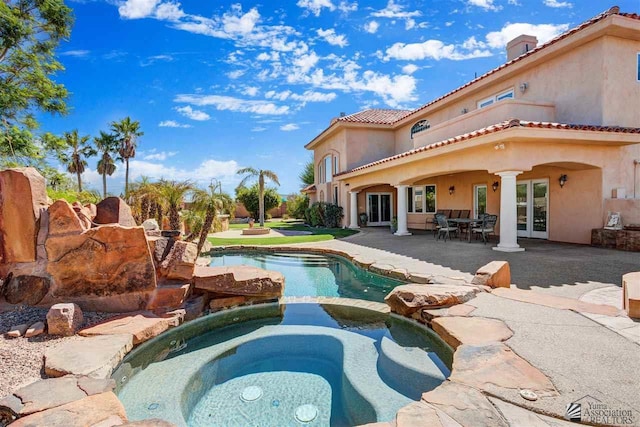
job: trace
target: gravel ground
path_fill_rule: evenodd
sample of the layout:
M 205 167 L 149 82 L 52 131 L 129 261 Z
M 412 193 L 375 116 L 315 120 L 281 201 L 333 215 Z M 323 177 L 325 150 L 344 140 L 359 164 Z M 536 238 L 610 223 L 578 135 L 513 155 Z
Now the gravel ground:
M 9 338 L 5 335 L 13 326 L 21 324 L 30 324 L 46 320 L 47 308 L 17 306 L 13 307 L 0 304 L 0 398 L 21 387 L 46 377 L 43 367 L 43 356 L 47 348 L 55 347 L 66 341 L 77 339 L 77 337 L 62 337 L 45 334 L 30 338 Z M 118 314 L 112 313 L 83 312 L 84 320 L 83 327 L 95 324 Z

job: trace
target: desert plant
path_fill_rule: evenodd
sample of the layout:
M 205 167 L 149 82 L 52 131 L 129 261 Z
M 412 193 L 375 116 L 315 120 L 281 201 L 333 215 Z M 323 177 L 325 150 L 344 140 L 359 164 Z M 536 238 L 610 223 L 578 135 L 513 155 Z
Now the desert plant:
M 193 189 L 193 184 L 189 181 L 162 180 L 157 183 L 157 192 L 161 205 L 164 204 L 167 210 L 169 218 L 169 226 L 171 230 L 181 230 L 180 215 L 180 210 L 184 202 L 184 199 L 187 193 Z
M 260 227 L 264 227 L 265 212 L 269 209 L 265 209 L 264 201 L 265 187 L 265 179 L 268 179 L 278 185 L 280 185 L 277 175 L 273 171 L 260 169 L 260 170 L 250 167 L 246 167 L 237 171 L 237 174 L 245 175 L 238 187 L 245 187 L 247 182 L 255 178 L 258 178 L 259 196 L 259 217 Z
M 210 186 L 208 190 L 196 189 L 193 194 L 193 203 L 194 209 L 204 212 L 205 215 L 198 242 L 198 252 L 199 254 L 207 238 L 207 236 L 216 217 L 217 213 L 223 211 L 225 206 L 229 206 L 232 202 L 231 198 L 227 195 L 223 193 L 215 191 L 215 186 Z

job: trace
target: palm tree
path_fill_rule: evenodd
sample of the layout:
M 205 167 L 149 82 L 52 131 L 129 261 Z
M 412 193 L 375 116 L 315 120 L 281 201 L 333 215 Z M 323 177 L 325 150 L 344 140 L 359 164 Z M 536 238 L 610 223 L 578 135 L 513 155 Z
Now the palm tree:
M 116 168 L 115 161 L 112 154 L 117 152 L 118 146 L 118 141 L 115 135 L 101 131 L 99 137 L 94 137 L 94 143 L 98 151 L 102 153 L 97 165 L 97 171 L 102 175 L 103 181 L 103 197 L 107 198 L 107 184 L 106 179 L 107 175 L 111 176 L 115 172 Z
M 97 153 L 89 143 L 90 137 L 91 136 L 87 135 L 80 137 L 76 128 L 74 131 L 64 133 L 64 139 L 67 149 L 71 149 L 71 154 L 61 152 L 58 157 L 61 162 L 66 166 L 68 172 L 70 173 L 77 174 L 78 192 L 82 192 L 82 181 L 81 176 L 88 164 L 86 158 L 96 155 Z
M 129 177 L 129 159 L 134 158 L 136 153 L 137 138 L 145 134 L 140 130 L 140 123 L 137 121 L 132 121 L 130 117 L 126 117 L 118 122 L 111 122 L 111 130 L 115 133 L 120 145 L 119 150 L 120 157 L 124 161 L 126 166 L 125 179 L 125 199 L 128 195 Z
M 169 216 L 169 225 L 171 230 L 181 230 L 180 217 L 180 209 L 186 194 L 193 189 L 193 184 L 189 181 L 162 180 L 157 183 L 157 193 L 162 201 L 166 204 Z
M 193 194 L 193 206 L 195 210 L 204 212 L 205 216 L 200 233 L 198 244 L 198 253 L 200 253 L 210 231 L 216 215 L 217 213 L 229 208 L 232 201 L 231 197 L 227 194 L 220 192 L 216 192 L 216 186 L 210 185 L 208 190 L 196 189 Z
M 141 223 L 150 218 L 156 216 L 156 206 L 157 196 L 156 185 L 150 181 L 150 178 L 146 176 L 141 176 L 139 181 L 131 184 L 129 205 L 135 206 L 136 210 L 139 208 L 137 215 L 139 222 Z
M 267 170 L 257 169 L 250 167 L 246 167 L 237 171 L 237 174 L 246 175 L 239 184 L 239 187 L 243 187 L 250 180 L 256 177 L 258 178 L 259 188 L 259 217 L 260 227 L 264 227 L 264 218 L 265 214 L 264 209 L 264 197 L 265 177 L 279 186 L 279 180 L 277 176 L 273 171 Z

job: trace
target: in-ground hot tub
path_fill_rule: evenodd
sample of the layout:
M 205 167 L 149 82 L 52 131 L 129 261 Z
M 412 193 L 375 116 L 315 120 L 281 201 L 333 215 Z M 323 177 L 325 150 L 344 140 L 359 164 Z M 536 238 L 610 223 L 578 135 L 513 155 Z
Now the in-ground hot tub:
M 393 420 L 398 409 L 420 398 L 421 394 L 436 387 L 448 376 L 452 352 L 433 332 L 406 319 L 366 309 L 335 305 L 310 304 L 272 304 L 248 307 L 216 313 L 186 324 L 144 344 L 128 355 L 113 375 L 118 385 L 117 392 L 132 420 L 159 418 L 184 426 L 226 426 L 237 425 L 282 426 L 296 425 L 323 426 L 346 426 Z

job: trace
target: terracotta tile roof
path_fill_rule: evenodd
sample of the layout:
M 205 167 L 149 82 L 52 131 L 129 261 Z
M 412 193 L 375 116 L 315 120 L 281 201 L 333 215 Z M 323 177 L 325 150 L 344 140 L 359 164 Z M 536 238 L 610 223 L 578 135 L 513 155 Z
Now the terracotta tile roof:
M 338 176 L 365 169 L 402 158 L 440 147 L 453 144 L 484 135 L 516 127 L 524 127 L 546 129 L 573 130 L 606 132 L 621 133 L 640 134 L 640 128 L 589 125 L 573 124 L 568 124 L 549 122 L 525 121 L 517 119 L 512 119 L 500 123 L 489 126 L 470 132 L 414 149 L 392 156 L 375 161 L 338 174 Z
M 304 193 L 309 193 L 316 192 L 316 188 L 315 184 L 311 184 L 301 189 L 301 192 Z
M 413 112 L 409 110 L 379 109 L 369 109 L 349 115 L 337 118 L 335 121 L 359 123 L 378 124 L 393 124 Z

